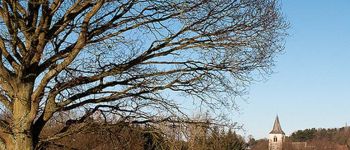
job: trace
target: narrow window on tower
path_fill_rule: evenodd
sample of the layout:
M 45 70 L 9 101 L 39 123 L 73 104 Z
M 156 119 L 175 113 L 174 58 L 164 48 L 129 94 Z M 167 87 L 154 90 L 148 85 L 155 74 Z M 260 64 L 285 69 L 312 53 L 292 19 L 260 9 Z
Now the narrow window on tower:
M 278 137 L 274 136 L 274 140 L 272 141 L 277 142 L 277 138 Z

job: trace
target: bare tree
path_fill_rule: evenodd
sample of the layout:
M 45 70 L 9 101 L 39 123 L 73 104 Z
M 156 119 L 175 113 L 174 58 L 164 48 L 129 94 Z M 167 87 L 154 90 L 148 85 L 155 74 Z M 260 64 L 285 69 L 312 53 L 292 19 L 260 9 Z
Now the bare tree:
M 85 120 L 97 113 L 109 120 L 112 115 L 131 123 L 140 123 L 166 121 L 186 116 L 177 101 L 167 96 L 171 93 L 189 94 L 206 106 L 216 109 L 219 104 L 227 106 L 234 102 L 218 96 L 240 94 L 241 88 L 251 81 L 256 73 L 266 73 L 273 64 L 273 58 L 283 47 L 283 38 L 285 34 L 286 24 L 281 15 L 278 3 L 273 0 L 128 0 L 2 0 L 0 8 L 1 23 L 0 34 L 0 87 L 1 93 L 0 98 L 3 110 L 9 117 L 1 121 L 0 136 L 7 149 L 36 149 L 41 143 L 57 139 L 73 133 L 70 127 L 83 125 Z M 40 137 L 40 133 L 44 127 L 56 114 L 76 111 L 81 116 L 65 121 L 65 127 L 49 137 Z

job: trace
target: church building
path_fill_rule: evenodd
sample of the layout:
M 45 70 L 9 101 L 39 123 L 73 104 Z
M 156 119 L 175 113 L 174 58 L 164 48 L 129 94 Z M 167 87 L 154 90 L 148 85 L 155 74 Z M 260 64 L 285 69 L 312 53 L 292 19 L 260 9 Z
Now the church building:
M 280 123 L 278 116 L 277 115 L 272 130 L 269 134 L 269 141 L 268 150 L 281 150 L 291 148 L 299 150 L 317 150 L 321 149 L 328 150 L 350 150 L 350 149 L 347 145 L 343 145 L 335 143 L 328 143 L 328 145 L 317 145 L 317 143 L 299 142 L 290 142 L 292 141 L 286 142 L 285 139 L 285 134 L 282 129 Z
M 269 134 L 269 150 L 282 150 L 284 139 L 285 141 L 285 134 L 282 129 L 280 124 L 278 116 L 277 115 L 273 126 L 273 127 L 272 131 Z

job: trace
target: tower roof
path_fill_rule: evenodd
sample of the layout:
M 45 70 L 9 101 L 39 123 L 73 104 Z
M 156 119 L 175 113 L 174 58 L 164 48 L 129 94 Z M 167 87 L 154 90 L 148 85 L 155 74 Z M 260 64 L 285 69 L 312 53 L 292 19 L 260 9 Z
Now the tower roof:
M 270 134 L 285 134 L 282 129 L 280 124 L 278 116 L 276 116 L 276 117 L 272 131 L 271 130 Z

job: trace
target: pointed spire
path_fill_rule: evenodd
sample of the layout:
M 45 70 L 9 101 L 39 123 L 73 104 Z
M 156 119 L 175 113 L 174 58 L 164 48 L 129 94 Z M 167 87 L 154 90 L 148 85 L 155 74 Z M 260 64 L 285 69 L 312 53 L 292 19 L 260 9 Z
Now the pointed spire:
M 276 117 L 272 131 L 271 130 L 270 134 L 285 134 L 282 129 L 279 121 L 278 114 Z

